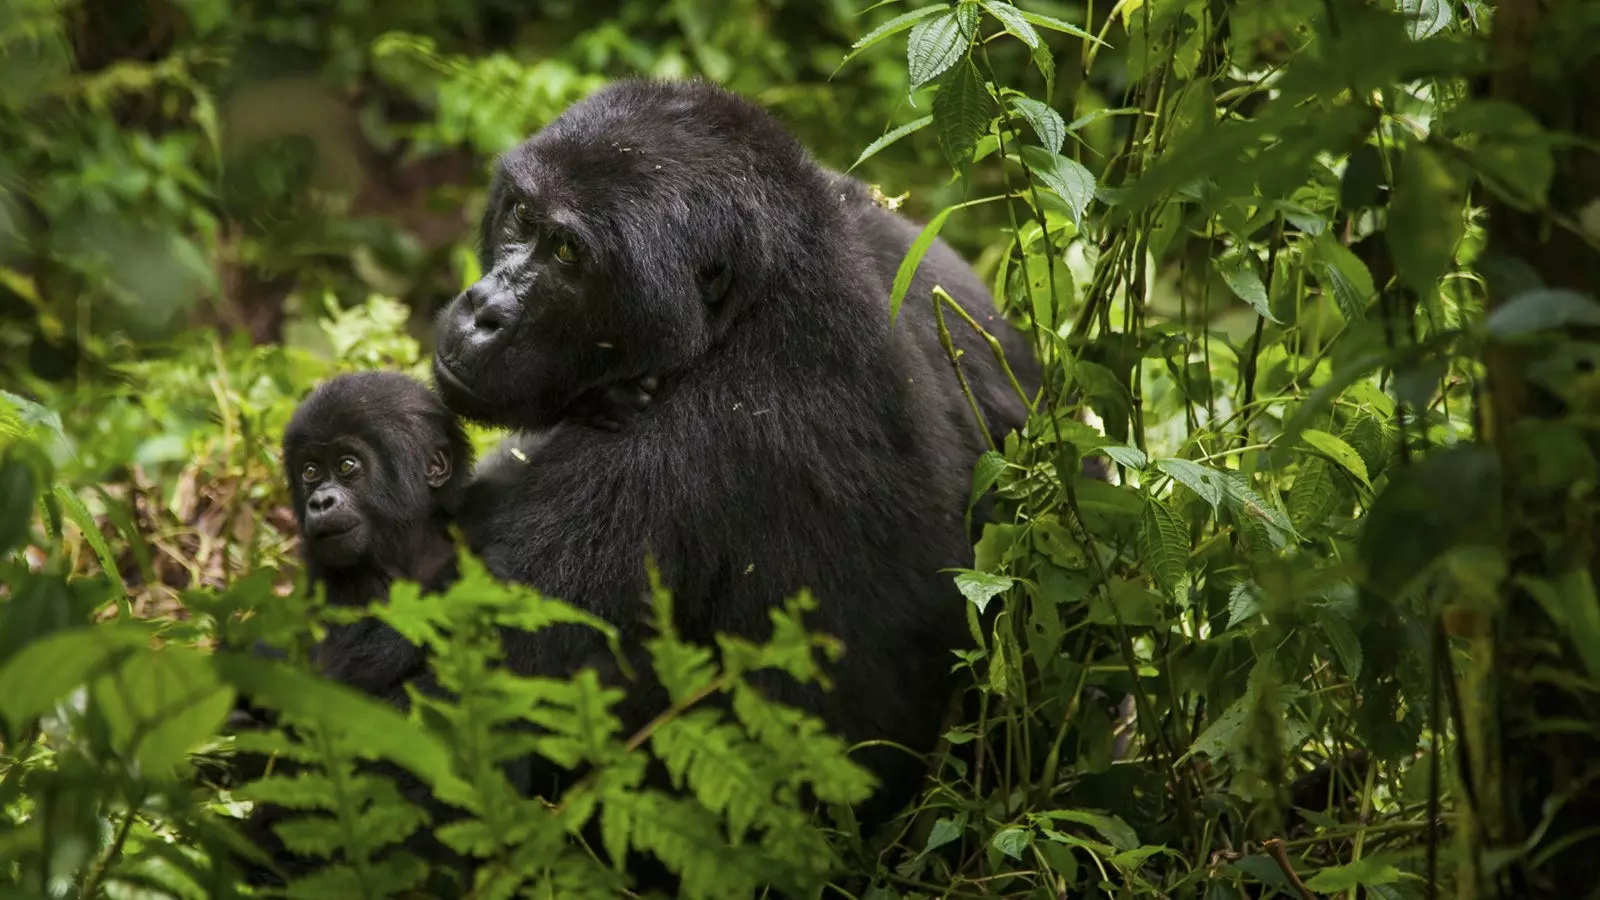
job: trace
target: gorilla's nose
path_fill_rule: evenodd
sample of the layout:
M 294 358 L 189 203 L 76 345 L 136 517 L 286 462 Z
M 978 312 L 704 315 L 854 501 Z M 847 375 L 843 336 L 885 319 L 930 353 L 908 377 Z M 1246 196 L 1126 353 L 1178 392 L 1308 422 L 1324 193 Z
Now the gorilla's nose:
M 495 343 L 514 322 L 519 310 L 519 305 L 514 295 L 503 287 L 486 278 L 474 283 L 465 293 L 464 336 L 472 346 L 486 346 Z

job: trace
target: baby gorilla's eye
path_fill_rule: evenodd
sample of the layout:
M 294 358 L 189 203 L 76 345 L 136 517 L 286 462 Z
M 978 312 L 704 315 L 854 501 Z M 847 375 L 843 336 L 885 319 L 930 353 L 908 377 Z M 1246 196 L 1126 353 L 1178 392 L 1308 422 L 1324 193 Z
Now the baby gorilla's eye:
M 555 257 L 564 264 L 572 264 L 577 262 L 579 258 L 578 244 L 571 236 L 558 234 L 555 238 Z
M 338 471 L 341 476 L 348 476 L 354 473 L 359 467 L 359 462 L 355 457 L 346 455 L 340 459 L 338 465 Z
M 530 211 L 526 203 L 522 201 L 516 201 L 513 207 L 513 216 L 520 222 L 526 223 L 530 221 L 531 217 Z
M 305 463 L 300 470 L 300 476 L 303 482 L 310 483 L 314 483 L 322 478 L 322 473 L 320 467 L 314 463 Z

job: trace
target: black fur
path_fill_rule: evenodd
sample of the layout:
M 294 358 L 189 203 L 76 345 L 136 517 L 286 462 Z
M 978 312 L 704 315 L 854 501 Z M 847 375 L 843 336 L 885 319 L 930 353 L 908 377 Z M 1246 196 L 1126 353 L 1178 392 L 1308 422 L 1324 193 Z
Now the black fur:
M 827 694 L 775 679 L 764 684 L 777 698 L 820 714 L 850 740 L 888 739 L 920 752 L 933 748 L 952 687 L 952 649 L 968 643 L 962 600 L 945 568 L 972 564 L 963 513 L 981 435 L 937 338 L 928 296 L 938 283 L 1001 340 L 1025 389 L 1038 389 L 1038 368 L 1025 341 L 998 316 L 987 288 L 942 241 L 927 254 L 894 328 L 887 309 L 892 278 L 919 228 L 873 203 L 861 183 L 817 166 L 791 134 L 760 109 L 710 84 L 631 81 L 613 85 L 575 106 L 500 161 L 482 225 L 482 279 L 441 314 L 434 372 L 443 398 L 462 415 L 523 429 L 518 436 L 479 467 L 463 504 L 462 526 L 495 575 L 527 583 L 609 619 L 631 640 L 641 636 L 647 549 L 677 597 L 678 623 L 688 637 L 709 643 L 718 630 L 762 639 L 770 633 L 769 609 L 804 586 L 821 602 L 809 625 L 842 638 L 848 653 L 831 671 L 837 687 Z M 947 319 L 983 415 L 996 440 L 1024 423 L 1025 409 L 981 340 L 948 312 Z M 608 653 L 586 633 L 573 629 L 518 636 L 508 647 L 508 664 L 525 673 L 565 675 L 587 664 L 605 668 Z M 558 424 L 576 398 L 596 388 L 649 376 L 660 379 L 648 408 L 616 433 Z M 908 800 L 922 776 L 920 761 L 875 747 L 862 757 L 886 782 L 864 816 L 870 822 Z M 635 684 L 621 714 L 635 728 L 664 702 L 659 690 Z
M 448 531 L 461 501 L 472 463 L 472 449 L 458 420 L 425 385 L 397 373 L 365 372 L 336 377 L 315 389 L 296 409 L 284 436 L 283 457 L 309 584 L 325 587 L 329 604 L 356 607 L 385 597 L 394 579 L 416 580 L 428 591 L 443 591 L 458 575 L 455 547 Z M 408 683 L 433 694 L 440 690 L 429 672 L 424 651 L 383 623 L 370 619 L 333 626 L 314 649 L 313 660 L 323 674 L 406 709 L 409 705 Z M 269 829 L 286 811 L 262 804 L 253 810 L 243 829 L 288 874 L 301 874 L 315 867 L 314 861 L 293 857 Z M 406 796 L 439 817 L 449 812 L 432 800 L 421 783 L 393 766 L 376 767 L 395 778 Z M 409 849 L 437 860 L 460 863 L 423 829 L 408 842 Z M 232 723 L 237 729 L 262 724 L 266 718 L 236 710 Z M 256 868 L 248 873 L 254 883 L 272 883 L 276 876 Z M 356 461 L 350 473 L 340 473 L 340 459 Z M 328 522 L 350 529 L 334 535 L 325 531 Z

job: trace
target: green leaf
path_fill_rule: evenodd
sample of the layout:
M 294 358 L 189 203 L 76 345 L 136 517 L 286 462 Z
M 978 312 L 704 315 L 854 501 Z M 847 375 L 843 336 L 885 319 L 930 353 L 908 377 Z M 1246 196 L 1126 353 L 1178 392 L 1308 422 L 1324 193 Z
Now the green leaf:
M 1385 237 L 1392 251 L 1400 280 L 1421 297 L 1431 297 L 1439 281 L 1451 268 L 1456 246 L 1465 230 L 1458 188 L 1453 177 L 1435 151 L 1424 145 L 1412 145 L 1404 152 L 1394 195 L 1391 199 Z
M 858 40 L 852 46 L 852 52 L 846 56 L 844 62 L 848 62 L 857 55 L 889 37 L 915 25 L 918 21 L 932 15 L 947 11 L 950 7 L 941 5 L 932 5 L 901 14 L 880 25 Z
M 1045 149 L 1059 153 L 1066 137 L 1067 129 L 1061 116 L 1052 108 L 1046 104 L 1031 98 L 1012 96 L 1009 101 L 1012 108 L 1028 122 L 1035 132 Z
M 953 205 L 940 210 L 923 228 L 909 248 L 897 271 L 892 287 L 890 302 L 890 322 L 892 326 L 897 319 L 898 312 L 917 270 L 949 215 L 959 209 L 988 202 L 991 198 L 982 198 Z
M 1020 14 L 1024 20 L 1036 26 L 1078 37 L 1104 47 L 1110 46 L 1083 29 L 1059 19 L 1021 9 Z
M 1249 477 L 1246 473 L 1229 470 L 1220 473 L 1224 499 L 1231 511 L 1269 529 L 1274 545 L 1279 546 L 1299 536 L 1286 515 L 1275 506 L 1269 503 L 1251 487 Z
M 1108 457 L 1125 466 L 1137 470 L 1143 470 L 1148 463 L 1146 455 L 1135 447 L 1119 444 L 1106 444 L 1094 449 L 1094 452 L 1104 452 Z
M 976 606 L 980 614 L 984 612 L 990 600 L 1011 587 L 1015 581 L 1012 577 L 962 569 L 955 577 L 956 585 L 963 595 Z
M 999 2 L 999 0 L 983 0 L 983 7 L 1001 23 L 1007 32 L 1015 36 L 1034 51 L 1042 45 L 1042 38 L 1019 9 L 1009 2 Z
M 1227 258 L 1219 257 L 1214 260 L 1214 267 L 1236 296 L 1248 303 L 1263 317 L 1277 324 L 1283 324 L 1282 320 L 1273 315 L 1265 284 L 1249 260 L 1242 255 L 1237 255 Z
M 1059 809 L 1041 813 L 1040 817 L 1056 821 L 1067 821 L 1088 826 L 1097 832 L 1118 851 L 1133 850 L 1141 845 L 1136 831 L 1117 816 L 1084 810 L 1068 809 Z
M 1188 524 L 1165 503 L 1155 497 L 1147 497 L 1142 516 L 1139 536 L 1141 553 L 1146 567 L 1162 590 L 1170 597 L 1178 597 L 1186 587 L 1189 581 L 1188 562 L 1191 550 Z
M 1371 487 L 1366 465 L 1359 453 L 1341 438 L 1324 431 L 1313 429 L 1307 429 L 1300 434 L 1301 439 L 1328 457 L 1342 467 L 1366 487 Z
M 981 497 L 996 483 L 1009 464 L 1003 455 L 993 450 L 986 450 L 979 458 L 974 466 L 974 472 L 967 507 L 968 515 Z
M 1328 233 L 1318 238 L 1313 246 L 1314 264 L 1312 268 L 1325 288 L 1331 291 L 1341 313 L 1348 321 L 1355 322 L 1365 318 L 1365 309 L 1378 294 L 1372 278 L 1366 266 L 1353 252 L 1338 242 Z
M 1363 664 L 1363 651 L 1358 638 L 1350 622 L 1335 609 L 1327 604 L 1318 607 L 1317 622 L 1340 664 L 1351 679 L 1359 678 Z
M 1009 857 L 1020 860 L 1024 852 L 1032 842 L 1033 835 L 1031 829 L 1015 826 L 1008 826 L 995 833 L 991 843 L 994 848 Z
M 930 830 L 927 842 L 922 852 L 925 854 L 960 838 L 966 827 L 967 817 L 966 813 L 960 813 L 953 817 L 945 817 L 937 820 Z
M 1189 460 L 1174 458 L 1157 460 L 1155 466 L 1158 470 L 1170 476 L 1176 481 L 1187 487 L 1216 510 L 1219 510 L 1224 496 L 1223 476 L 1220 472 Z
M 893 129 L 870 144 L 846 171 L 852 170 L 865 161 L 902 138 L 923 128 L 933 122 L 934 116 L 928 115 Z
M 1519 575 L 1517 582 L 1539 602 L 1558 629 L 1576 651 L 1592 681 L 1600 681 L 1600 601 L 1588 572 L 1582 568 L 1569 570 L 1550 580 L 1535 579 Z
M 1319 455 L 1308 458 L 1300 467 L 1289 492 L 1287 501 L 1292 521 L 1300 532 L 1313 532 L 1334 512 L 1344 496 L 1339 484 L 1335 481 L 1335 465 Z
M 913 91 L 942 74 L 963 57 L 974 35 L 977 16 L 977 7 L 961 3 L 956 8 L 936 17 L 920 21 L 914 26 L 908 39 L 909 90 Z
M 1453 20 L 1453 13 L 1448 0 L 1398 0 L 1397 6 L 1406 18 L 1406 32 L 1412 41 L 1420 41 L 1439 33 L 1449 26 Z
M 945 76 L 933 101 L 933 114 L 937 129 L 940 146 L 953 169 L 965 174 L 971 165 L 973 152 L 979 137 L 988 129 L 994 111 L 993 101 L 975 65 L 968 59 L 962 59 Z
M 96 674 L 117 665 L 126 652 L 139 650 L 147 645 L 148 636 L 144 631 L 116 623 L 92 627 L 77 627 L 53 633 L 27 644 L 0 668 L 0 714 L 15 732 L 31 721 L 47 712 L 70 693 L 88 682 Z
M 1072 218 L 1081 228 L 1083 215 L 1094 195 L 1096 187 L 1094 176 L 1082 165 L 1068 158 L 1044 148 L 1025 144 L 1021 149 L 1021 158 L 1026 167 L 1037 176 L 1042 183 L 1067 203 Z
M 118 597 L 126 597 L 127 590 L 116 559 L 89 510 L 72 490 L 65 485 L 57 484 L 53 491 L 65 514 L 77 527 L 95 554 L 103 572 L 112 583 Z
M 1559 331 L 1572 326 L 1593 327 L 1600 326 L 1600 303 L 1590 296 L 1567 289 L 1541 288 L 1522 292 L 1496 307 L 1485 320 L 1485 328 L 1491 336 L 1501 341 L 1505 341 L 1526 335 L 1549 331 Z
M 1366 857 L 1346 865 L 1324 868 L 1305 882 L 1307 889 L 1321 893 L 1339 893 L 1358 887 L 1388 884 L 1402 881 L 1403 875 L 1388 857 L 1380 854 Z
M 1253 581 L 1245 581 L 1234 586 L 1229 595 L 1229 618 L 1226 629 L 1231 629 L 1246 620 L 1256 615 L 1260 610 L 1260 602 L 1259 589 Z
M 1455 105 L 1444 118 L 1444 126 L 1470 140 L 1471 146 L 1461 148 L 1479 176 L 1492 191 L 1519 209 L 1533 210 L 1545 207 L 1556 169 L 1552 151 L 1553 138 L 1534 115 L 1518 104 L 1495 100 L 1464 100 Z
M 37 490 L 32 469 L 19 459 L 9 455 L 0 464 L 0 557 L 21 546 L 27 538 L 31 523 Z
M 97 678 L 91 691 L 96 707 L 106 724 L 111 741 L 123 758 L 137 761 L 142 770 L 158 777 L 175 771 L 190 750 L 202 744 L 220 728 L 233 705 L 234 690 L 217 679 L 207 653 L 188 647 L 170 644 L 159 649 L 130 654 L 116 671 Z

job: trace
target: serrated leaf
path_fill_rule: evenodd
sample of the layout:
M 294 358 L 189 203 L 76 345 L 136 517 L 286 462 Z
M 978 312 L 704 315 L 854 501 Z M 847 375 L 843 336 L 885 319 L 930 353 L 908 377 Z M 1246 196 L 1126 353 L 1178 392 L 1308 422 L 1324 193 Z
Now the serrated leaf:
M 980 614 L 984 612 L 990 600 L 1011 587 L 1014 581 L 1011 577 L 969 570 L 961 570 L 955 577 L 955 582 L 962 595 L 976 606 Z
M 1308 429 L 1301 433 L 1301 439 L 1330 458 L 1348 472 L 1366 487 L 1372 488 L 1365 462 L 1357 451 L 1341 438 L 1325 431 Z
M 1042 817 L 1057 821 L 1068 821 L 1089 826 L 1097 832 L 1118 851 L 1133 850 L 1141 845 L 1136 831 L 1119 817 L 1085 810 L 1069 809 L 1059 809 L 1039 814 Z
M 1094 449 L 1104 453 L 1117 462 L 1127 467 L 1137 470 L 1143 470 L 1148 463 L 1148 459 L 1144 453 L 1135 447 L 1119 444 L 1106 444 Z
M 1167 458 L 1156 461 L 1155 467 L 1192 491 L 1216 511 L 1220 509 L 1224 496 L 1223 475 L 1218 471 L 1188 460 L 1176 458 Z
M 1561 330 L 1571 326 L 1600 327 L 1600 305 L 1593 297 L 1567 289 L 1540 288 L 1522 292 L 1496 307 L 1485 320 L 1485 328 L 1494 338 L 1503 341 L 1528 334 Z
M 1139 536 L 1141 553 L 1146 567 L 1164 593 L 1171 597 L 1178 597 L 1189 582 L 1188 562 L 1191 549 L 1187 523 L 1165 503 L 1155 497 L 1147 497 L 1142 515 Z
M 1325 288 L 1331 292 L 1341 313 L 1348 321 L 1355 322 L 1365 318 L 1365 309 L 1376 296 L 1377 292 L 1371 275 L 1365 264 L 1349 249 L 1335 240 L 1330 232 L 1317 239 L 1314 245 L 1315 262 L 1313 270 Z
M 865 161 L 902 138 L 923 128 L 932 123 L 934 119 L 933 115 L 928 115 L 900 126 L 888 132 L 870 144 L 846 171 L 852 170 Z
M 844 59 L 845 63 L 860 53 L 893 35 L 913 26 L 922 19 L 948 10 L 947 6 L 934 5 L 921 8 L 897 16 L 880 25 L 856 41 L 852 46 L 852 52 Z
M 1239 255 L 1228 259 L 1220 258 L 1214 259 L 1214 267 L 1236 296 L 1248 303 L 1259 315 L 1277 324 L 1284 323 L 1273 315 L 1266 287 L 1261 277 L 1247 259 Z
M 1042 40 L 1036 29 L 1030 24 L 1019 9 L 1010 3 L 997 0 L 983 0 L 983 7 L 1002 24 L 1007 32 L 1018 38 L 1032 50 L 1041 46 Z
M 1335 478 L 1335 471 L 1332 463 L 1321 457 L 1311 457 L 1301 465 L 1288 494 L 1288 503 L 1292 520 L 1298 529 L 1304 532 L 1316 529 L 1332 514 L 1340 501 L 1342 492 Z
M 993 101 L 975 65 L 968 59 L 961 59 L 944 77 L 933 102 L 933 114 L 937 129 L 940 146 L 953 169 L 964 174 L 970 166 L 978 137 L 988 130 L 993 113 Z
M 953 817 L 945 817 L 937 820 L 930 830 L 927 842 L 922 852 L 925 854 L 960 838 L 966 827 L 967 817 L 966 813 L 960 813 Z
M 1083 215 L 1094 195 L 1096 187 L 1094 176 L 1082 165 L 1060 154 L 1032 145 L 1024 145 L 1021 149 L 1021 159 L 1028 169 L 1035 174 L 1044 185 L 1066 202 L 1073 220 L 1081 227 Z
M 1257 585 L 1250 580 L 1238 584 L 1230 591 L 1229 602 L 1229 618 L 1226 629 L 1230 629 L 1260 612 L 1260 599 Z
M 1420 41 L 1439 33 L 1449 26 L 1453 20 L 1453 13 L 1448 0 L 1398 0 L 1397 6 L 1406 19 L 1406 34 L 1414 41 Z
M 1383 854 L 1367 857 L 1345 865 L 1324 868 L 1305 882 L 1307 889 L 1321 893 L 1340 893 L 1356 887 L 1394 883 L 1402 880 L 1403 875 L 1390 859 Z
M 1439 281 L 1452 267 L 1456 245 L 1465 231 L 1458 185 L 1436 151 L 1424 145 L 1416 144 L 1407 148 L 1402 158 L 1395 191 L 1390 203 L 1385 236 L 1392 253 L 1400 280 L 1419 296 L 1430 297 Z
M 1044 147 L 1052 152 L 1059 153 L 1066 137 L 1067 129 L 1061 116 L 1052 108 L 1046 104 L 1031 98 L 1013 96 L 1009 101 L 1012 108 L 1030 124 Z
M 1221 484 L 1223 491 L 1224 501 L 1233 512 L 1250 520 L 1257 522 L 1270 530 L 1274 545 L 1281 546 L 1289 540 L 1297 538 L 1298 534 L 1287 516 L 1280 510 L 1268 502 L 1251 487 L 1248 476 L 1244 473 L 1230 470 L 1222 472 Z
M 991 841 L 991 846 L 1005 855 L 1018 860 L 1022 859 L 1023 853 L 1031 843 L 1033 835 L 1030 829 L 1016 826 L 1009 826 L 996 832 Z
M 1105 47 L 1110 46 L 1103 41 L 1081 28 L 1056 18 L 1024 10 L 1019 10 L 1020 14 L 1024 20 L 1039 27 L 1068 34 Z
M 962 4 L 944 14 L 917 22 L 908 38 L 908 69 L 910 81 L 909 90 L 913 91 L 942 74 L 964 56 L 974 35 L 978 12 L 975 6 Z

